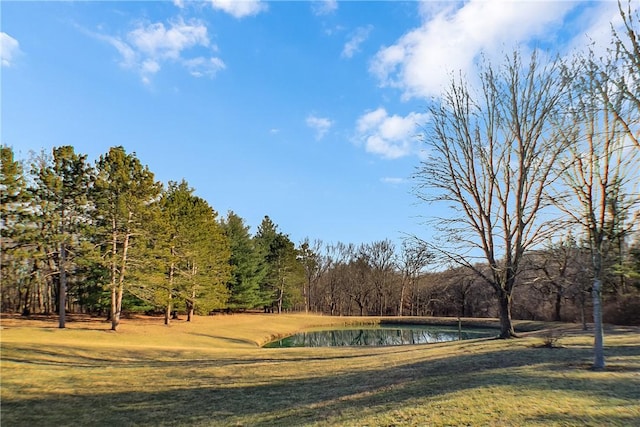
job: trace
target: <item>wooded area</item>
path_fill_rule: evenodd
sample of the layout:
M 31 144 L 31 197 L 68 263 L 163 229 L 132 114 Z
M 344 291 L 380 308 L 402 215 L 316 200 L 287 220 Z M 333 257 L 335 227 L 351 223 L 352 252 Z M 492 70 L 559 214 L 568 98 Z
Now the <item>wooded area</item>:
M 535 51 L 528 57 L 516 51 L 498 65 L 486 60 L 478 65 L 479 89 L 465 77 L 453 78 L 441 98 L 429 106 L 430 118 L 422 138 L 430 152 L 415 173 L 417 197 L 427 202 L 447 204 L 452 215 L 430 222 L 442 239 L 428 243 L 413 235 L 398 248 L 389 239 L 360 244 L 326 243 L 319 239 L 294 242 L 266 215 L 253 235 L 243 219 L 231 211 L 224 218 L 185 181 L 159 183 L 150 169 L 122 146 L 113 147 L 92 164 L 69 145 L 16 160 L 12 147 L 1 146 L 2 312 L 59 314 L 60 327 L 64 327 L 66 313 L 87 313 L 108 317 L 115 331 L 123 314 L 138 312 L 163 313 L 167 325 L 179 313 L 191 321 L 194 313 L 247 310 L 320 312 L 332 315 L 382 315 L 500 317 L 503 337 L 513 336 L 512 318 L 596 322 L 596 341 L 603 321 L 640 325 L 640 241 L 638 237 L 640 164 L 640 103 L 640 63 L 639 16 L 629 8 L 619 7 L 627 31 L 613 34 L 608 51 L 544 62 Z

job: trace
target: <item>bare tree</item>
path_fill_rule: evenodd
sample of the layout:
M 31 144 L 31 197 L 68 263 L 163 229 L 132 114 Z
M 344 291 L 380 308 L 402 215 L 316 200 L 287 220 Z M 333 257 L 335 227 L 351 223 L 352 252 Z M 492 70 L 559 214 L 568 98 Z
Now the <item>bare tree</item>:
M 481 89 L 475 92 L 464 78 L 453 78 L 449 87 L 429 109 L 431 115 L 423 139 L 430 149 L 428 159 L 422 162 L 415 175 L 417 196 L 424 201 L 446 204 L 453 216 L 436 218 L 432 223 L 444 239 L 429 246 L 448 261 L 470 268 L 495 290 L 498 299 L 502 339 L 515 336 L 511 318 L 512 294 L 524 252 L 544 239 L 551 230 L 551 221 L 544 221 L 541 212 L 548 205 L 544 189 L 556 179 L 553 166 L 563 148 L 558 142 L 558 109 L 565 91 L 566 83 L 559 60 L 541 64 L 536 53 L 525 61 L 518 52 L 513 52 L 497 70 L 486 61 L 479 67 Z M 478 259 L 490 265 L 490 273 L 476 267 Z
M 387 300 L 391 281 L 396 266 L 395 246 L 390 240 L 386 239 L 361 246 L 362 258 L 368 260 L 371 271 L 371 281 L 376 295 L 378 312 L 381 317 L 386 313 Z
M 360 316 L 365 315 L 368 311 L 368 306 L 371 292 L 374 290 L 371 284 L 371 267 L 368 254 L 363 243 L 352 253 L 352 256 L 347 265 L 346 274 L 344 285 L 346 286 L 345 292 L 353 302 L 357 304 Z
M 607 83 L 607 90 L 600 90 L 601 100 L 606 103 L 612 114 L 624 130 L 636 148 L 640 149 L 640 121 L 634 111 L 640 111 L 640 8 L 632 8 L 632 1 L 628 0 L 626 11 L 620 1 L 618 1 L 619 10 L 623 25 L 621 32 L 616 31 L 612 25 L 613 48 L 606 60 L 599 64 L 600 80 Z M 612 91 L 611 86 L 617 89 Z
M 414 240 L 405 240 L 402 245 L 401 253 L 398 261 L 398 265 L 402 274 L 399 305 L 398 310 L 398 316 L 403 316 L 405 300 L 405 295 L 408 287 L 411 292 L 420 274 L 427 265 L 432 262 L 433 255 L 425 246 L 420 244 Z
M 299 257 L 304 269 L 306 282 L 303 288 L 303 296 L 305 300 L 305 312 L 308 313 L 312 306 L 312 297 L 315 289 L 318 283 L 329 267 L 331 263 L 331 258 L 327 253 L 322 254 L 323 244 L 322 240 L 317 239 L 312 242 L 306 237 L 301 243 L 299 247 Z
M 552 313 L 551 320 L 556 321 L 562 321 L 562 309 L 564 302 L 570 298 L 570 291 L 578 285 L 578 291 L 584 289 L 578 278 L 583 276 L 583 267 L 580 259 L 583 251 L 571 233 L 557 242 L 549 241 L 542 250 L 533 251 L 528 254 L 528 262 L 532 277 L 530 283 L 532 288 L 537 292 L 552 297 Z M 579 295 L 573 295 L 576 299 L 580 301 Z
M 567 107 L 572 115 L 573 126 L 564 136 L 569 147 L 568 156 L 562 161 L 567 171 L 562 175 L 571 197 L 558 197 L 558 208 L 565 212 L 572 222 L 579 225 L 585 233 L 590 249 L 593 267 L 592 292 L 594 327 L 594 368 L 601 369 L 605 368 L 601 297 L 604 276 L 606 272 L 604 261 L 621 241 L 632 231 L 635 220 L 630 217 L 639 215 L 636 209 L 640 203 L 638 188 L 640 181 L 640 151 L 633 148 L 634 140 L 628 129 L 628 123 L 639 123 L 640 109 L 625 110 L 627 116 L 621 117 L 621 111 L 610 101 L 618 91 L 618 85 L 613 85 L 603 70 L 609 66 L 609 59 L 600 60 L 591 52 L 587 58 L 578 58 L 575 63 L 577 70 L 570 99 Z
M 349 299 L 348 291 L 351 280 L 350 275 L 350 265 L 355 256 L 356 247 L 352 244 L 340 243 L 328 245 L 325 253 L 329 266 L 320 283 L 323 285 L 323 289 L 324 301 L 330 315 L 344 314 L 344 308 L 348 305 Z

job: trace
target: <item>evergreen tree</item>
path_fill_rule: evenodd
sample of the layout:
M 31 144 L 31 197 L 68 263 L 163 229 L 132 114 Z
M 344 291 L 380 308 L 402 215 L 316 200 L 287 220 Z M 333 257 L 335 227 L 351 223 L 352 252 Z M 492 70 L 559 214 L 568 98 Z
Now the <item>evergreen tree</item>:
M 64 146 L 53 149 L 53 156 L 50 164 L 43 163 L 33 170 L 36 185 L 34 189 L 35 196 L 40 202 L 40 206 L 48 206 L 40 212 L 40 218 L 50 225 L 50 243 L 55 252 L 52 258 L 58 278 L 58 299 L 59 327 L 64 329 L 67 291 L 67 274 L 70 267 L 70 255 L 75 252 L 73 248 L 78 246 L 80 228 L 87 223 L 88 202 L 87 195 L 91 179 L 91 167 L 86 161 L 86 155 L 77 155 L 72 146 Z
M 96 232 L 100 238 L 100 245 L 109 274 L 109 286 L 111 298 L 110 318 L 112 330 L 116 330 L 119 324 L 122 310 L 122 302 L 131 261 L 143 245 L 146 231 L 143 225 L 149 218 L 148 208 L 159 196 L 162 186 L 155 181 L 153 173 L 137 159 L 135 153 L 127 154 L 124 148 L 120 146 L 111 148 L 108 153 L 100 157 L 96 166 L 97 173 L 93 194 L 99 228 Z
M 186 182 L 170 182 L 160 201 L 160 215 L 157 220 L 156 232 L 149 235 L 153 242 L 160 265 L 153 270 L 164 276 L 162 280 L 152 280 L 154 301 L 164 307 L 165 315 L 165 324 L 169 324 L 173 307 L 179 301 L 183 301 L 186 305 L 189 322 L 192 318 L 197 304 L 201 311 L 207 312 L 215 308 L 223 307 L 227 300 L 228 293 L 225 284 L 229 279 L 230 268 L 229 263 L 230 252 L 228 240 L 224 234 L 221 226 L 216 220 L 217 213 L 202 199 L 196 196 Z
M 21 284 L 25 283 L 29 286 L 29 277 L 30 265 L 33 261 L 28 246 L 27 233 L 31 217 L 29 206 L 30 202 L 30 194 L 27 190 L 27 182 L 22 164 L 14 158 L 13 148 L 6 146 L 0 146 L 0 285 L 2 300 L 2 311 L 13 310 L 20 306 Z M 24 308 L 28 314 L 28 306 L 24 305 Z
M 290 307 L 301 300 L 302 296 L 301 289 L 304 285 L 304 267 L 298 259 L 298 253 L 293 243 L 286 234 L 278 232 L 277 227 L 269 217 L 265 216 L 257 231 L 255 238 L 266 267 L 266 274 L 261 286 L 261 292 L 265 301 L 271 307 L 275 307 L 279 313 L 285 308 Z
M 230 241 L 224 233 L 224 229 L 217 219 L 217 212 L 211 208 L 207 202 L 199 197 L 193 197 L 191 201 L 190 218 L 186 232 L 191 246 L 191 253 L 185 260 L 181 273 L 179 284 L 184 296 L 188 316 L 187 321 L 192 319 L 194 312 L 205 314 L 214 309 L 218 309 L 226 306 L 229 296 L 229 292 L 226 286 L 231 276 L 231 267 L 229 262 L 231 255 Z
M 224 233 L 230 243 L 231 255 L 229 262 L 231 269 L 231 275 L 227 285 L 230 293 L 227 307 L 233 310 L 243 310 L 252 309 L 260 306 L 264 303 L 260 293 L 260 285 L 265 273 L 261 256 L 249 232 L 249 227 L 244 225 L 244 220 L 233 212 L 229 211 L 226 220 L 222 222 Z

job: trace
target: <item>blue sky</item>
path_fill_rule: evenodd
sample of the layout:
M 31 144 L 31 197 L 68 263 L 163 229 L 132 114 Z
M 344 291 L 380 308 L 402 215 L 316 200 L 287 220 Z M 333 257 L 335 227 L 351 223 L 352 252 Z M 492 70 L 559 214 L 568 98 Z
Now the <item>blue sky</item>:
M 519 1 L 418 2 L 310 1 L 117 1 L 57 2 L 1 1 L 1 144 L 12 146 L 22 159 L 32 151 L 70 144 L 93 161 L 112 146 L 121 145 L 138 156 L 162 182 L 185 180 L 223 216 L 231 209 L 246 220 L 253 232 L 266 214 L 296 243 L 307 237 L 330 243 L 366 243 L 388 238 L 398 243 L 408 234 L 430 239 L 430 231 L 423 221 L 434 215 L 443 215 L 440 207 L 421 204 L 412 193 L 413 181 L 409 178 L 425 153 L 419 141 L 420 127 L 427 123 L 426 104 L 440 93 L 451 71 L 461 70 L 473 76 L 472 66 L 481 53 L 497 60 L 517 43 L 525 52 L 535 47 L 565 55 L 594 41 L 596 49 L 605 49 L 610 37 L 610 23 L 618 24 L 617 2 Z

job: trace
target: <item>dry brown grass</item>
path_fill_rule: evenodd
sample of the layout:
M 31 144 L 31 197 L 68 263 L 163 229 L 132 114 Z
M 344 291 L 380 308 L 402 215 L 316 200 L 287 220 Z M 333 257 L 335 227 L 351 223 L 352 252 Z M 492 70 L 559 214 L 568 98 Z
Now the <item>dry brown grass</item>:
M 192 325 L 181 320 L 166 328 L 160 319 L 126 319 L 118 332 L 111 332 L 105 322 L 79 317 L 64 330 L 57 329 L 55 321 L 2 319 L 1 336 L 2 426 L 99 425 L 212 425 L 278 426 L 325 425 L 372 426 L 474 425 L 502 426 L 531 425 L 640 425 L 640 336 L 638 328 L 613 328 L 606 333 L 607 371 L 590 371 L 592 338 L 571 325 L 553 326 L 564 331 L 558 348 L 542 348 L 544 332 L 532 332 L 524 338 L 512 340 L 478 340 L 430 345 L 377 348 L 325 348 L 266 349 L 257 347 L 269 339 L 314 326 L 342 325 L 351 321 L 372 321 L 367 319 L 296 315 L 223 315 L 197 319 Z M 544 325 L 522 324 L 527 330 Z

